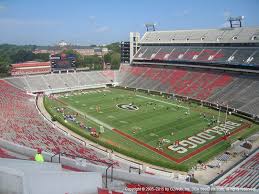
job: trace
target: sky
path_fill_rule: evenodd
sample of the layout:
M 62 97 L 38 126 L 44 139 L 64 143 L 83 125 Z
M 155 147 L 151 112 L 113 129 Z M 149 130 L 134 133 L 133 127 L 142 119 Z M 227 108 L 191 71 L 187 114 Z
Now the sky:
M 259 26 L 259 0 L 0 0 L 0 43 L 19 44 L 53 45 L 62 40 L 79 45 L 102 44 L 106 44 L 119 41 L 127 41 L 129 38 L 129 32 L 140 32 L 142 36 L 145 31 L 144 23 L 155 23 L 157 30 L 203 29 L 210 28 L 220 28 L 228 26 L 226 19 L 230 16 L 246 16 L 243 22 L 244 26 Z

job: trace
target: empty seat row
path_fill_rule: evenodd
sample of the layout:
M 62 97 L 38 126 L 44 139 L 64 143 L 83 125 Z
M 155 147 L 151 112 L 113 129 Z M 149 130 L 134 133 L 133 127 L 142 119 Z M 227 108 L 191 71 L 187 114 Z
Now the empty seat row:
M 110 70 L 108 71 L 100 71 L 82 72 L 68 73 L 56 74 L 36 75 L 17 77 L 8 78 L 7 81 L 20 88 L 26 90 L 30 92 L 43 91 L 53 89 L 62 89 L 69 88 L 86 86 L 100 84 L 108 84 L 113 83 L 115 77 L 114 76 L 114 71 Z
M 37 110 L 35 106 L 35 97 L 27 94 L 23 91 L 16 88 L 4 81 L 0 80 L 0 130 L 1 128 L 0 138 L 14 143 L 35 149 L 41 148 L 45 151 L 55 154 L 56 153 L 62 152 L 73 155 L 82 157 L 84 158 L 96 160 L 97 161 L 92 163 L 102 164 L 112 161 L 104 157 L 107 157 L 97 152 L 92 149 L 86 147 L 81 143 L 74 141 L 66 135 L 61 131 L 54 127 L 46 121 L 42 117 Z
M 259 115 L 259 80 L 257 75 L 249 74 L 243 74 L 209 70 L 199 70 L 173 67 L 169 68 L 153 67 L 149 65 L 137 66 L 129 66 L 123 65 L 120 70 L 120 85 L 135 88 L 158 91 L 161 92 L 172 93 L 183 96 L 187 96 L 199 100 L 203 100 L 218 104 L 225 105 L 256 116 Z
M 258 48 L 252 48 L 228 47 L 197 47 L 175 46 L 142 46 L 135 56 L 134 60 L 149 60 L 172 61 L 184 61 L 207 62 L 217 62 L 235 64 L 252 64 L 259 65 L 259 52 Z

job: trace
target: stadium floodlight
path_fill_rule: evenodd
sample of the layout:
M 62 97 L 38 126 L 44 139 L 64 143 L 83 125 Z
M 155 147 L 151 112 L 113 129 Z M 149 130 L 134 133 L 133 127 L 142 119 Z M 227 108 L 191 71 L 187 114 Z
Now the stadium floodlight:
M 146 23 L 145 26 L 147 31 L 156 31 L 156 27 L 155 29 L 156 24 L 154 23 Z
M 227 19 L 230 23 L 230 27 L 232 28 L 237 27 L 242 27 L 242 20 L 244 20 L 245 16 L 238 16 L 236 17 L 230 17 Z

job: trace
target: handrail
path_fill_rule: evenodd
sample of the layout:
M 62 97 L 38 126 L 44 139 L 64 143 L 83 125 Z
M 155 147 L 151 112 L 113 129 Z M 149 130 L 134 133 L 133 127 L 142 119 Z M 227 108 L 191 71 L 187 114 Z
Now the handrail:
M 111 172 L 111 182 L 113 182 L 113 167 L 114 169 L 113 164 L 109 165 L 106 169 L 105 179 L 106 183 L 105 181 L 105 187 L 108 188 L 107 182 L 108 176 L 108 170 L 111 166 L 112 167 Z
M 59 164 L 60 162 L 60 156 L 67 156 L 77 158 L 85 159 L 89 161 L 95 162 L 99 162 L 105 164 L 109 166 L 110 165 L 114 165 L 114 163 L 110 163 L 105 161 L 102 161 L 94 159 L 85 158 L 81 156 L 77 155 L 74 155 L 63 152 L 58 152 L 60 153 L 57 153 L 52 156 L 51 157 L 51 161 L 52 163 L 52 158 L 53 158 L 58 155 L 59 155 Z
M 60 153 L 57 153 L 52 156 L 51 157 L 51 161 L 52 163 L 52 159 L 57 155 L 59 155 L 59 164 L 60 162 Z
M 139 167 L 135 167 L 131 166 L 129 168 L 129 173 L 131 173 L 131 169 L 138 170 L 138 173 L 141 174 L 141 169 Z

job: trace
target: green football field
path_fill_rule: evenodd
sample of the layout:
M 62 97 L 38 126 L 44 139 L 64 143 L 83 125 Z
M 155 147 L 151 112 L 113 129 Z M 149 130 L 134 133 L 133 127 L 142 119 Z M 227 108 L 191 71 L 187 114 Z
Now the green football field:
M 214 156 L 224 151 L 235 140 L 241 137 L 243 138 L 258 130 L 258 126 L 232 115 L 228 115 L 226 121 L 226 114 L 197 104 L 181 101 L 165 95 L 155 95 L 114 88 L 104 88 L 100 89 L 88 90 L 78 92 L 74 92 L 59 94 L 52 98 L 44 98 L 45 106 L 49 113 L 57 120 L 72 130 L 81 135 L 104 146 L 136 159 L 159 166 L 186 171 L 200 160 L 205 161 Z M 95 128 L 100 137 L 94 137 L 90 135 L 90 131 L 85 127 Z M 63 115 L 74 115 L 75 120 L 65 119 Z M 228 138 L 222 138 L 228 133 Z M 64 111 L 60 111 L 63 107 Z

